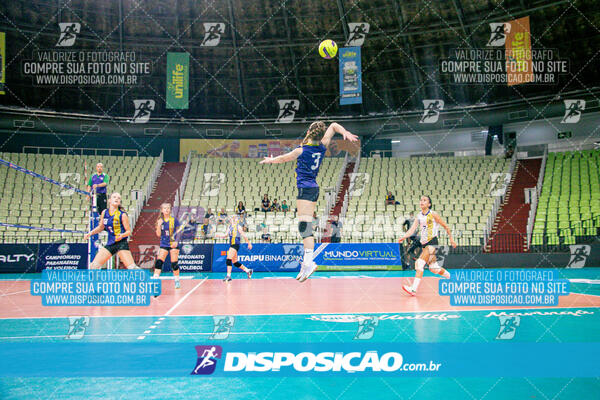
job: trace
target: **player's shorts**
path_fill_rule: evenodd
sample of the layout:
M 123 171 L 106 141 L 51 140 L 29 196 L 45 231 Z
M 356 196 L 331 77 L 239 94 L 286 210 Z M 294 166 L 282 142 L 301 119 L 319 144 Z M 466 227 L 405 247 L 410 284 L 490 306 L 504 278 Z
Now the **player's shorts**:
M 298 194 L 297 199 L 300 200 L 305 200 L 313 202 L 317 201 L 319 197 L 319 187 L 311 187 L 307 188 L 298 188 Z
M 111 253 L 111 255 L 115 255 L 117 253 L 122 250 L 129 250 L 129 245 L 127 240 L 126 239 L 122 239 L 121 241 L 113 243 L 113 244 L 105 246 L 103 247 Z
M 407 249 L 407 253 L 410 254 L 414 254 L 414 252 L 418 249 L 422 248 L 422 246 L 418 237 L 414 236 L 410 237 L 411 241 L 410 244 Z
M 439 246 L 438 238 L 437 236 L 433 238 L 428 242 L 424 244 L 421 244 L 421 246 L 423 249 L 427 247 L 428 246 L 432 246 L 436 247 Z
M 241 244 L 231 244 L 230 247 L 231 248 L 235 249 L 237 253 L 239 251 L 240 245 Z
M 167 246 L 160 246 L 160 249 L 163 249 L 168 251 L 173 250 L 181 250 L 181 246 L 179 243 L 178 246 L 174 248 Z
M 97 211 L 100 215 L 101 214 L 103 210 L 107 209 L 107 194 L 105 193 L 97 193 L 96 196 Z

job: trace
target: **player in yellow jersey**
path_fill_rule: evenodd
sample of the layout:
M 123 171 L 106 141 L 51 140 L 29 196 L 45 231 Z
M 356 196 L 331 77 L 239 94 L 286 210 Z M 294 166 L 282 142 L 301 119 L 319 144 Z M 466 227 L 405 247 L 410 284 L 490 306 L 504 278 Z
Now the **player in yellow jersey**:
M 443 227 L 447 233 L 451 244 L 454 249 L 457 245 L 453 238 L 449 227 L 439 214 L 431 210 L 432 204 L 430 196 L 423 195 L 420 200 L 420 205 L 421 211 L 417 216 L 412 226 L 399 241 L 401 243 L 414 234 L 418 227 L 420 227 L 420 241 L 422 249 L 421 255 L 415 264 L 416 274 L 412 286 L 403 285 L 403 289 L 410 295 L 415 296 L 424 272 L 425 265 L 429 266 L 430 271 L 445 278 L 450 278 L 450 273 L 438 264 L 436 258 L 435 253 L 438 246 L 438 232 L 439 226 Z

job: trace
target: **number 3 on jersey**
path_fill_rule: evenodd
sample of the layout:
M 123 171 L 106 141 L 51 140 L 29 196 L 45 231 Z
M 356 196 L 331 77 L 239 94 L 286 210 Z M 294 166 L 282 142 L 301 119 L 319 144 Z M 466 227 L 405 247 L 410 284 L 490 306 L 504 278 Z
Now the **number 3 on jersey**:
M 312 156 L 314 160 L 315 158 L 315 162 L 313 166 L 311 166 L 311 169 L 314 170 L 318 169 L 320 164 L 322 154 L 320 153 L 313 153 Z

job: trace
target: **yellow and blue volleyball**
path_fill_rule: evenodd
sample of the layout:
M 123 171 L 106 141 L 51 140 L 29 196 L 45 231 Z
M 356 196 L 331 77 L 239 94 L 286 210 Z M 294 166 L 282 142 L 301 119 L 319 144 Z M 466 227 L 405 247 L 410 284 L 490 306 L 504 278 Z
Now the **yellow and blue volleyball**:
M 332 40 L 329 39 L 322 41 L 319 46 L 319 52 L 320 56 L 326 59 L 330 59 L 335 57 L 337 53 L 338 49 L 338 48 L 337 44 Z

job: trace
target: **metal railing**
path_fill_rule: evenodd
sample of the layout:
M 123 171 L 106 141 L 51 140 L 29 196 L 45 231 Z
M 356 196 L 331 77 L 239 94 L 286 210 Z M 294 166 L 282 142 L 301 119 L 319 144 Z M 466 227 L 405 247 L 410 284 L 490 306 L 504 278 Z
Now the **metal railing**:
M 145 188 L 141 189 L 136 189 L 142 193 L 142 195 L 137 197 L 133 211 L 130 216 L 131 218 L 131 227 L 133 231 L 136 223 L 139 216 L 140 215 L 145 203 L 149 198 L 151 194 L 161 168 L 163 163 L 164 155 L 162 150 L 155 163 L 150 179 Z
M 343 221 L 345 219 L 349 202 L 350 198 L 350 190 L 348 190 L 345 194 L 343 201 L 342 206 L 339 217 L 339 220 Z M 360 151 L 355 160 L 354 168 L 353 169 L 351 173 L 356 174 L 360 165 L 361 157 Z M 352 182 L 350 182 L 350 185 L 352 185 Z
M 506 192 L 501 196 L 496 196 L 495 200 L 490 213 L 488 217 L 484 231 L 485 239 L 485 245 L 487 245 L 493 228 L 494 222 L 497 216 L 501 204 L 505 198 Z M 512 179 L 517 160 L 516 151 L 512 157 L 508 173 Z
M 121 149 L 99 148 L 68 148 L 62 147 L 40 146 L 23 146 L 23 153 L 47 154 L 60 155 L 88 155 L 99 156 L 104 155 L 113 156 L 132 156 L 136 157 L 140 155 L 137 149 Z
M 191 150 L 188 154 L 186 161 L 186 165 L 179 188 L 177 189 L 174 202 L 174 206 L 179 206 L 184 195 L 191 166 Z
M 533 229 L 534 226 L 538 203 L 542 188 L 545 174 L 545 168 L 547 160 L 548 154 L 548 148 L 546 145 L 544 152 L 541 165 L 537 183 L 535 193 L 536 194 L 531 202 L 528 218 L 527 227 L 527 249 L 529 249 L 532 237 Z

